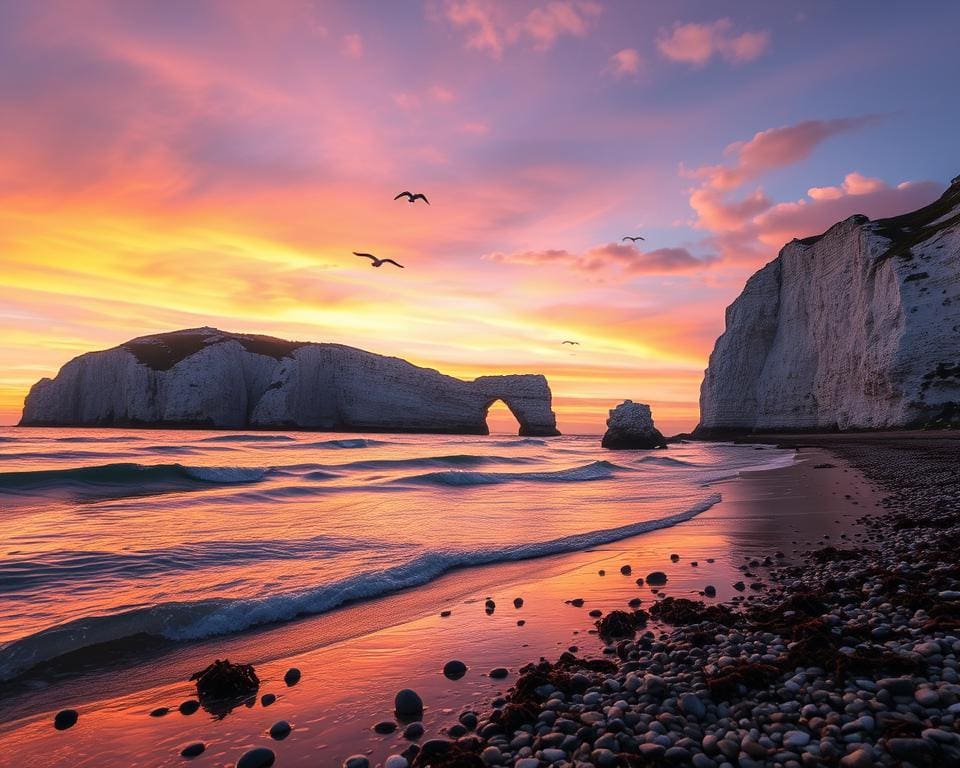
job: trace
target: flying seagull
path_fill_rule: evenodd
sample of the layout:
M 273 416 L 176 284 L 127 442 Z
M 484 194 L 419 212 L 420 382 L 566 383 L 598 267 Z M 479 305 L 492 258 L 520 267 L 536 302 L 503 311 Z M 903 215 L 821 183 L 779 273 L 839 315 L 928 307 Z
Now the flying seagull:
M 622 238 L 622 241 L 630 240 L 631 241 L 635 244 L 637 240 L 645 240 L 645 238 L 641 236 L 626 236 Z
M 580 345 L 580 343 L 576 341 L 566 340 L 562 342 L 562 344 L 573 345 Z
M 354 255 L 359 257 L 371 259 L 371 266 L 377 268 L 381 267 L 383 264 L 388 263 L 400 268 L 404 268 L 403 265 L 391 259 L 380 259 L 368 253 L 353 252 Z
M 429 205 L 429 201 L 425 195 L 421 193 L 417 193 L 415 194 L 408 191 L 404 191 L 395 196 L 394 200 L 398 199 L 405 196 L 408 198 L 408 202 L 412 204 L 416 202 L 417 199 L 421 199 Z

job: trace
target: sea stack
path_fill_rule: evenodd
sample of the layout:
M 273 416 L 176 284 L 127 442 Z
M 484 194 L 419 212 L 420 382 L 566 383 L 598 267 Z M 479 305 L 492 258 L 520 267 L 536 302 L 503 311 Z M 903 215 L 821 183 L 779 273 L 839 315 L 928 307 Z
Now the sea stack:
M 261 335 L 232 333 L 205 327 L 141 337 L 104 351 L 87 353 L 66 363 L 55 378 L 37 381 L 27 396 L 20 426 L 197 427 L 220 429 L 300 429 L 333 431 L 489 434 L 485 416 L 493 402 L 502 400 L 518 420 L 520 436 L 549 436 L 559 434 L 551 405 L 552 395 L 545 376 L 534 374 L 484 376 L 471 381 L 463 381 L 411 363 L 338 344 L 294 342 Z
M 856 215 L 832 226 L 824 234 L 790 242 L 774 260 L 753 275 L 726 313 L 726 329 L 711 354 L 700 393 L 701 422 L 694 434 L 705 437 L 748 432 L 866 430 L 959 425 L 960 415 L 960 180 L 958 176 L 939 200 L 919 210 L 892 218 L 873 221 Z
M 650 449 L 667 447 L 664 437 L 654 426 L 650 405 L 625 400 L 624 402 L 609 411 L 609 417 L 606 423 L 608 428 L 602 439 L 602 447 L 615 450 L 624 449 Z

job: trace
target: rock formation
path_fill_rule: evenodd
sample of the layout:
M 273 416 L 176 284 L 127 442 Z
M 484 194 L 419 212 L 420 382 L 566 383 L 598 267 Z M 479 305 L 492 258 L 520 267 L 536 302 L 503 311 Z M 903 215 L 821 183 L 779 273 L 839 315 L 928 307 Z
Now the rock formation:
M 726 329 L 712 352 L 701 390 L 701 422 L 695 433 L 702 436 L 751 431 L 888 429 L 957 423 L 960 418 L 960 176 L 938 201 L 915 212 L 874 222 L 857 215 L 836 224 L 822 235 L 793 241 L 784 247 L 778 257 L 752 276 L 726 314 Z
M 21 426 L 202 427 L 222 429 L 260 428 L 347 431 L 488 434 L 486 419 L 488 408 L 501 399 L 518 419 L 521 435 L 558 435 L 548 383 L 543 375 L 483 376 L 469 383 L 401 360 L 337 344 L 289 342 L 266 336 L 228 333 L 212 328 L 197 328 L 138 338 L 108 350 L 84 354 L 65 364 L 54 379 L 43 379 L 33 386 L 26 399 Z
M 615 408 L 609 411 L 609 417 L 606 423 L 608 428 L 602 439 L 602 447 L 610 449 L 647 449 L 668 447 L 664 437 L 654 426 L 650 406 L 626 400 Z

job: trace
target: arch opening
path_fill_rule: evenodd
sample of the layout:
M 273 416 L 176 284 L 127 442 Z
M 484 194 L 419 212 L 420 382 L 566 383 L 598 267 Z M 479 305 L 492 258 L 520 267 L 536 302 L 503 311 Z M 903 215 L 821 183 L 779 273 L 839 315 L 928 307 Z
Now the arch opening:
M 504 400 L 497 398 L 489 402 L 485 410 L 485 420 L 488 430 L 488 434 L 494 435 L 498 434 L 505 435 L 519 435 L 522 427 L 521 421 L 510 407 Z

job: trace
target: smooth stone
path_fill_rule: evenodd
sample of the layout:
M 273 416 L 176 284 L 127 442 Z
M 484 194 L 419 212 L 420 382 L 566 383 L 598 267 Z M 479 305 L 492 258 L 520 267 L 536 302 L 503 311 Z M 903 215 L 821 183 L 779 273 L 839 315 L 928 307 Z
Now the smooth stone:
M 394 732 L 397 728 L 396 722 L 389 720 L 385 720 L 377 723 L 372 727 L 374 731 L 380 734 L 388 734 Z
M 513 600 L 514 607 L 518 609 L 522 607 L 524 603 L 523 599 L 519 597 L 518 597 Z
M 195 742 L 188 744 L 181 749 L 180 754 L 183 757 L 190 758 L 198 756 L 204 752 L 206 748 L 204 742 Z
M 685 693 L 680 696 L 678 703 L 680 710 L 685 714 L 693 717 L 699 720 L 705 716 L 707 711 L 706 707 L 700 697 L 692 693 Z
M 705 596 L 710 597 L 715 597 L 717 593 L 716 588 L 712 585 L 707 585 L 704 589 Z
M 199 709 L 200 705 L 199 701 L 192 699 L 181 702 L 178 708 L 179 712 L 184 715 L 192 715 Z
M 154 717 L 162 717 L 169 713 L 170 710 L 169 707 L 160 707 L 153 710 L 149 713 L 149 716 Z
M 285 674 L 283 679 L 287 686 L 294 686 L 301 680 L 301 671 L 297 668 L 290 668 Z
M 621 574 L 625 575 L 629 575 L 632 571 L 632 567 L 629 565 L 625 565 L 620 568 L 620 570 Z
M 859 749 L 844 756 L 840 761 L 841 768 L 872 768 L 874 761 L 871 752 L 867 749 Z
M 292 729 L 289 723 L 284 720 L 280 720 L 272 725 L 269 730 L 269 735 L 276 740 L 281 740 L 287 737 L 290 733 Z
M 810 734 L 800 731 L 789 731 L 784 735 L 783 742 L 783 746 L 790 748 L 801 748 L 809 744 L 811 738 Z
M 269 693 L 263 695 L 260 700 L 261 705 L 264 707 L 268 707 L 276 701 L 277 697 L 273 693 Z
M 536 758 L 527 757 L 517 760 L 514 764 L 514 768 L 539 768 L 540 764 L 540 760 Z
M 382 768 L 409 768 L 409 762 L 403 755 L 390 755 L 385 761 Z
M 548 762 L 552 763 L 561 761 L 566 759 L 566 754 L 564 750 L 557 748 L 548 748 L 542 750 L 542 758 Z
M 661 586 L 667 583 L 668 579 L 667 575 L 663 572 L 659 571 L 650 572 L 646 577 L 646 581 L 649 586 Z
M 458 660 L 451 660 L 446 663 L 443 669 L 444 676 L 452 680 L 457 680 L 463 677 L 466 673 L 468 668 L 467 668 L 466 664 Z
M 503 756 L 501 750 L 497 747 L 492 745 L 485 748 L 480 755 L 481 759 L 485 765 L 490 766 L 499 765 L 503 760 Z
M 419 739 L 425 733 L 425 728 L 421 722 L 415 722 L 410 724 L 404 729 L 403 734 L 404 738 L 411 740 Z
M 509 670 L 503 667 L 499 667 L 494 669 L 489 672 L 489 677 L 493 679 L 501 679 L 506 678 L 509 674 Z
M 411 717 L 421 715 L 423 711 L 423 702 L 421 698 L 417 693 L 410 689 L 403 689 L 396 694 L 395 701 L 395 710 L 399 715 Z
M 448 610 L 441 611 L 440 616 L 440 617 L 444 618 L 448 617 L 452 615 L 452 611 Z
M 71 728 L 78 720 L 78 711 L 71 709 L 65 709 L 57 713 L 54 719 L 54 727 L 58 730 L 65 730 Z
M 275 760 L 275 755 L 273 751 L 264 747 L 258 747 L 248 751 L 242 755 L 236 764 L 236 768 L 268 768 L 274 764 Z
M 370 768 L 369 759 L 363 755 L 353 755 L 344 760 L 341 768 Z

